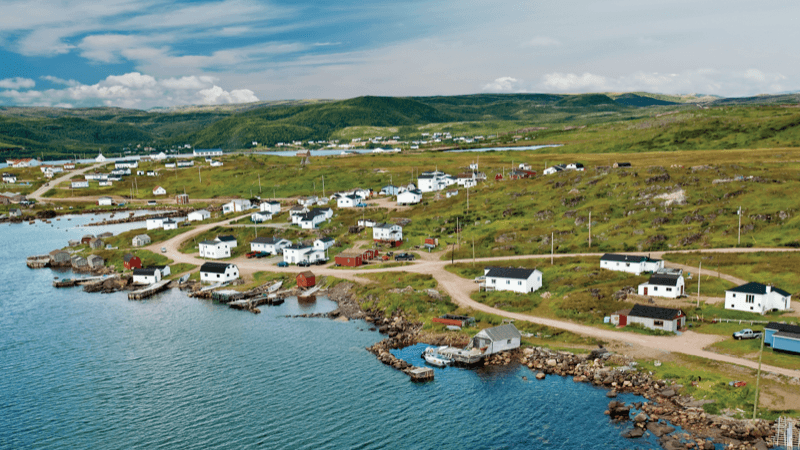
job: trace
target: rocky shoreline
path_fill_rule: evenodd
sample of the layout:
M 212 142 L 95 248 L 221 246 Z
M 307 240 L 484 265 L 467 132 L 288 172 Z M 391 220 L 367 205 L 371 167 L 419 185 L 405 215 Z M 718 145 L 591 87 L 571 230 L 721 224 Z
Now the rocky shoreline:
M 635 393 L 648 401 L 627 405 L 612 399 L 606 412 L 614 421 L 631 421 L 632 426 L 622 434 L 625 438 L 635 439 L 648 433 L 659 438 L 659 443 L 665 450 L 692 449 L 714 449 L 714 443 L 723 444 L 728 449 L 759 450 L 773 447 L 774 422 L 766 420 L 740 420 L 706 413 L 701 406 L 709 401 L 696 400 L 687 395 L 681 395 L 682 386 L 668 380 L 656 380 L 648 373 L 638 370 L 636 362 L 631 358 L 610 353 L 602 347 L 584 355 L 538 347 L 532 347 L 491 355 L 483 361 L 484 366 L 522 364 L 534 372 L 534 378 L 541 380 L 549 376 L 571 376 L 574 382 L 589 383 L 608 390 L 607 396 L 613 399 L 620 393 Z M 402 348 L 424 342 L 433 345 L 466 345 L 468 338 L 422 332 L 422 324 L 408 321 L 400 309 L 387 318 L 381 311 L 362 311 L 352 292 L 352 283 L 341 283 L 327 293 L 340 307 L 333 311 L 316 317 L 363 319 L 387 337 L 367 348 L 380 362 L 408 374 L 413 366 L 391 354 L 390 350 Z M 676 433 L 677 426 L 684 431 Z

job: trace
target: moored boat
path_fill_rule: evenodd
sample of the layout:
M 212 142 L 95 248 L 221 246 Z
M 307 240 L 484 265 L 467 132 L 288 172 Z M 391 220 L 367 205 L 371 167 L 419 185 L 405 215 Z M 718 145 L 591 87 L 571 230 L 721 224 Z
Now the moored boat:
M 429 347 L 423 352 L 422 356 L 426 363 L 438 367 L 445 367 L 450 364 L 451 360 L 438 352 L 438 348 Z

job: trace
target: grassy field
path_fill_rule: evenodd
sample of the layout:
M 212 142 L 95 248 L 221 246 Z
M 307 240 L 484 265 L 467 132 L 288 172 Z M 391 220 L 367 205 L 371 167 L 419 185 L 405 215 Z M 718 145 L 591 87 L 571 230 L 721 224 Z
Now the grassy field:
M 665 254 L 663 258 L 679 263 L 696 265 L 701 261 L 703 265 L 703 273 L 709 273 L 713 276 L 717 272 L 719 272 L 737 277 L 747 281 L 753 281 L 765 284 L 770 284 L 794 294 L 800 291 L 800 280 L 796 275 L 800 267 L 800 252 L 772 253 L 729 253 L 705 254 L 695 253 Z M 701 286 L 706 280 L 705 274 Z

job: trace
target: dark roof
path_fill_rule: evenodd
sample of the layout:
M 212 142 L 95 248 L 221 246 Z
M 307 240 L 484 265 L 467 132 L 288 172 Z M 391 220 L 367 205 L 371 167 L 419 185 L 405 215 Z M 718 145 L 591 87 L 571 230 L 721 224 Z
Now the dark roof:
M 618 254 L 604 254 L 601 258 L 601 260 L 613 261 L 622 262 L 641 262 L 647 260 L 647 257 L 643 256 L 636 255 Z
M 796 333 L 800 333 L 800 326 L 796 325 L 779 323 L 775 322 L 769 322 L 765 327 L 765 329 L 770 329 L 775 330 L 778 332 Z
M 575 167 L 578 168 L 582 168 L 585 166 L 581 163 L 574 163 Z
M 682 313 L 680 309 L 662 308 L 663 307 L 648 306 L 639 304 L 635 304 L 628 315 L 628 316 L 649 318 L 665 320 L 673 320 Z
M 750 282 L 746 284 L 727 290 L 733 292 L 737 292 L 749 294 L 754 294 L 763 295 L 767 293 L 767 285 L 755 282 Z M 773 286 L 772 291 L 777 293 L 783 296 L 790 296 L 790 293 L 778 288 Z
M 220 241 L 203 241 L 199 243 L 202 245 L 208 245 L 215 246 L 221 243 Z
M 327 236 L 319 239 L 320 241 L 325 242 L 331 242 L 335 241 L 335 239 L 331 237 L 327 237 Z
M 525 280 L 529 278 L 531 274 L 536 270 L 534 269 L 527 269 L 499 267 L 488 267 L 489 271 L 486 275 L 486 277 L 493 277 L 506 278 L 521 279 Z
M 620 167 L 631 167 L 631 163 L 627 162 L 620 162 L 622 163 L 617 163 L 617 166 Z
M 236 238 L 232 235 L 220 235 L 216 238 L 220 241 L 227 242 L 232 241 L 236 241 Z
M 656 274 L 652 274 L 647 284 L 653 285 L 666 286 L 677 286 L 677 281 L 682 275 L 663 274 L 659 273 L 654 273 Z
M 225 273 L 226 269 L 233 264 L 226 263 L 210 262 L 206 262 L 201 266 L 200 271 L 210 273 Z
M 259 237 L 252 240 L 251 243 L 270 244 L 275 244 L 284 239 L 280 238 L 272 237 Z
M 800 340 L 800 333 L 782 332 L 777 332 L 773 334 L 773 337 L 782 337 Z
M 295 243 L 285 248 L 288 249 L 296 250 L 305 249 L 310 249 L 313 247 L 304 245 L 301 243 Z
M 165 265 L 155 265 L 153 266 L 149 266 L 145 268 L 150 269 L 154 269 L 163 270 L 167 267 L 169 266 Z
M 140 269 L 138 268 L 133 270 L 133 274 L 134 276 L 138 275 L 153 276 L 158 269 L 154 268 L 144 268 Z

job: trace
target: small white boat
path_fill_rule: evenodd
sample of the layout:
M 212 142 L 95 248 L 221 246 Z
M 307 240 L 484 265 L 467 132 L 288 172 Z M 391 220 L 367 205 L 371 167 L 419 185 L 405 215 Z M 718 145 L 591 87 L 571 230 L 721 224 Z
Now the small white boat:
M 277 291 L 282 285 L 282 282 L 284 281 L 278 281 L 278 282 L 274 284 L 268 288 L 268 292 L 272 293 L 273 292 Z
M 422 356 L 426 363 L 438 367 L 445 367 L 450 364 L 451 360 L 448 358 L 438 353 L 438 349 L 430 347 L 427 347 L 423 353 Z

